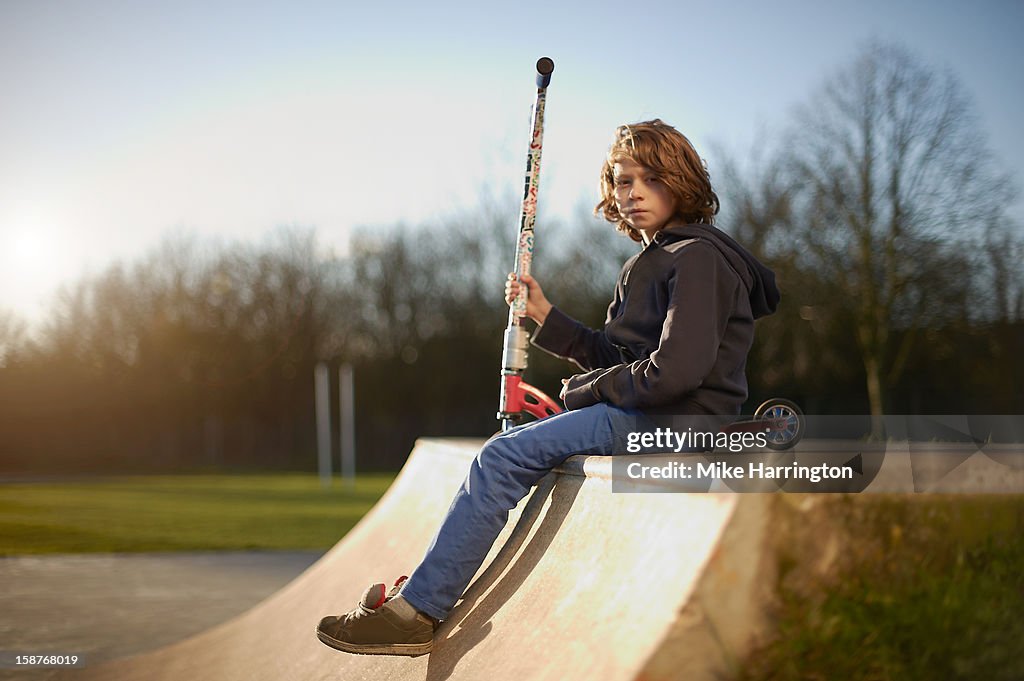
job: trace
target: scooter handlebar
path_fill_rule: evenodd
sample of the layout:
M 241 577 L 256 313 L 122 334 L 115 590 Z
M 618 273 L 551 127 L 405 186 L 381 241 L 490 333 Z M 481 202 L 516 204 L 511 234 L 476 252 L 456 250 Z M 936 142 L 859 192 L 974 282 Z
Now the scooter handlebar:
M 537 72 L 536 83 L 538 88 L 547 88 L 551 79 L 551 75 L 554 69 L 554 64 L 553 60 L 547 57 L 543 57 L 538 60 L 536 67 Z

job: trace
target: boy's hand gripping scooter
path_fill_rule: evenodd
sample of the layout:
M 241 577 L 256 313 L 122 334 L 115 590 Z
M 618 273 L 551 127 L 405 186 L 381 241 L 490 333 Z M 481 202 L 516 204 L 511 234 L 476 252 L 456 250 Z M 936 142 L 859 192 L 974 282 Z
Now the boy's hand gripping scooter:
M 523 286 L 517 298 L 510 307 L 507 327 L 505 331 L 502 361 L 500 406 L 497 416 L 504 431 L 516 426 L 525 412 L 539 419 L 562 411 L 561 407 L 546 394 L 522 380 L 527 364 L 528 335 L 523 323 L 526 312 L 527 287 Z M 537 91 L 532 113 L 532 128 L 526 167 L 523 198 L 520 212 L 519 233 L 516 249 L 514 274 L 519 281 L 523 275 L 530 273 L 534 243 L 534 228 L 541 156 L 546 92 L 554 67 L 553 60 L 544 56 L 536 64 L 536 77 Z

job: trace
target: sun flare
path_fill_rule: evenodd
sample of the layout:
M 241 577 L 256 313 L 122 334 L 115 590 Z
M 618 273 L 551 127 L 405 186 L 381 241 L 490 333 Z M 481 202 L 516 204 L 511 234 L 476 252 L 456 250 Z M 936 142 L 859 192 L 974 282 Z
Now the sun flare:
M 33 317 L 38 315 L 46 298 L 65 278 L 67 248 L 54 230 L 45 226 L 28 222 L 12 228 L 0 231 L 0 284 L 5 289 L 7 302 L 18 312 Z

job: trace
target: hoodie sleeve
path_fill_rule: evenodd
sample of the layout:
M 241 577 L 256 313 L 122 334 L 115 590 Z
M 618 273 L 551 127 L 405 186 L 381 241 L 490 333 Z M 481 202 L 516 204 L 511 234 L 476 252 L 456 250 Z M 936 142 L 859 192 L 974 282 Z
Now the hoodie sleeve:
M 565 404 L 570 409 L 578 409 L 604 401 L 622 408 L 653 408 L 678 401 L 700 386 L 713 367 L 742 281 L 712 245 L 697 242 L 681 251 L 673 264 L 673 270 L 668 282 L 670 297 L 657 348 L 647 358 L 578 374 L 570 378 L 565 390 Z
M 539 326 L 531 340 L 534 345 L 555 356 L 573 361 L 586 372 L 597 367 L 606 367 L 619 364 L 622 360 L 620 351 L 607 337 L 603 331 L 595 331 L 570 317 L 556 307 L 552 307 L 543 325 Z M 617 301 L 613 301 L 613 308 Z

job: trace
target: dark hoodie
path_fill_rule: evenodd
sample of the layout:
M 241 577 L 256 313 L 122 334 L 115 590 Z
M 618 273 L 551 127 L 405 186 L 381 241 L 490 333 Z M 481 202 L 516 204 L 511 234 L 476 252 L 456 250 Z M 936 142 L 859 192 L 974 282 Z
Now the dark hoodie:
M 578 409 L 603 401 L 624 408 L 637 408 L 649 414 L 694 414 L 737 415 L 748 394 L 744 365 L 753 340 L 754 320 L 775 311 L 780 297 L 773 273 L 730 237 L 713 226 L 689 225 L 663 228 L 645 248 L 626 262 L 619 276 L 603 331 L 592 331 L 554 307 L 531 341 L 551 354 L 574 361 L 585 373 L 572 376 L 566 386 L 565 403 L 568 409 Z

